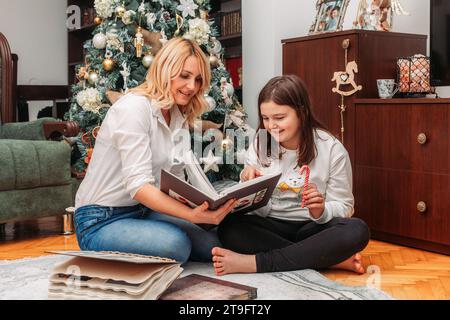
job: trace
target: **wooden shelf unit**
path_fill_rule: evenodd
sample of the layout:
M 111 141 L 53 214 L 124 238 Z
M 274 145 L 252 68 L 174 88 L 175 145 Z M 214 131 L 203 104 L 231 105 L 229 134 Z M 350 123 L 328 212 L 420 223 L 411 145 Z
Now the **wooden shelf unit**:
M 85 54 L 83 46 L 86 41 L 92 38 L 92 33 L 96 26 L 92 21 L 86 24 L 83 24 L 83 18 L 82 20 L 81 28 L 79 29 L 68 30 L 68 84 L 71 85 L 76 82 L 75 67 L 80 64 L 84 63 L 84 58 Z M 75 5 L 80 6 L 82 17 L 84 11 L 90 8 L 94 8 L 94 0 L 68 0 L 67 2 L 68 6 Z
M 222 44 L 225 49 L 225 59 L 242 56 L 242 39 L 241 6 L 241 0 L 211 0 L 212 10 L 210 13 L 210 18 L 215 20 L 216 25 L 219 27 L 220 32 L 220 36 L 218 39 Z M 223 20 L 226 16 L 234 13 L 237 14 L 234 19 L 230 19 L 226 21 Z

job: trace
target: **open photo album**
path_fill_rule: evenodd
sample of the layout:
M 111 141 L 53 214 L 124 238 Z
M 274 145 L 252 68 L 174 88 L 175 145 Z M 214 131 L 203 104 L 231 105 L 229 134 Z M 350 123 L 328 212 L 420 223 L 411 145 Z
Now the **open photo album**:
M 184 161 L 185 168 L 188 178 L 188 182 L 171 173 L 163 169 L 161 172 L 161 184 L 160 189 L 173 198 L 191 207 L 196 207 L 206 201 L 209 203 L 209 210 L 214 210 L 216 209 L 231 199 L 238 199 L 239 203 L 232 212 L 246 213 L 265 206 L 268 202 L 281 176 L 281 173 L 264 175 L 251 180 L 233 185 L 222 190 L 216 190 L 205 174 L 193 152 L 190 151 L 185 154 Z
M 51 272 L 48 289 L 48 298 L 58 300 L 154 300 L 159 298 L 181 274 L 183 269 L 177 261 L 168 258 L 147 256 L 117 252 L 71 251 L 48 251 L 49 253 L 70 256 L 71 258 L 55 266 Z

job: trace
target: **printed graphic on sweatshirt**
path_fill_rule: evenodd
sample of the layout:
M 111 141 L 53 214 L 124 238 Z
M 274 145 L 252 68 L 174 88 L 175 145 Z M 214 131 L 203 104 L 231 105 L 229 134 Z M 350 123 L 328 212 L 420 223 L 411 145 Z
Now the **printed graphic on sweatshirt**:
M 290 170 L 288 174 L 282 177 L 280 182 L 277 187 L 281 192 L 293 192 L 296 194 L 301 194 L 303 191 L 303 186 L 305 181 L 305 177 L 295 170 Z
M 276 206 L 287 210 L 292 209 L 297 209 L 301 203 L 302 199 L 303 187 L 305 179 L 303 175 L 300 174 L 297 168 L 291 169 L 282 176 L 279 183 L 274 192 L 272 196 L 272 204 Z

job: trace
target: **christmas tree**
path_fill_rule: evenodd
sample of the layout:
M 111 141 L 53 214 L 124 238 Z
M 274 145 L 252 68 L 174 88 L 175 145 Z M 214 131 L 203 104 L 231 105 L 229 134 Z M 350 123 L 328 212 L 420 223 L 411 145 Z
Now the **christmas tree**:
M 244 135 L 250 129 L 245 122 L 246 117 L 245 112 L 235 95 L 230 76 L 223 64 L 224 50 L 217 38 L 219 34 L 218 28 L 208 16 L 211 6 L 209 0 L 124 0 L 95 0 L 94 6 L 97 14 L 96 21 L 98 25 L 93 32 L 93 38 L 84 44 L 85 54 L 85 63 L 76 67 L 77 82 L 72 88 L 73 96 L 70 109 L 66 115 L 67 119 L 77 121 L 81 129 L 81 133 L 75 142 L 76 150 L 73 161 L 73 167 L 78 172 L 85 172 L 95 145 L 96 134 L 109 108 L 122 94 L 143 83 L 154 56 L 167 40 L 176 36 L 183 37 L 196 41 L 208 57 L 212 68 L 211 86 L 206 98 L 210 108 L 202 116 L 192 130 L 193 145 L 201 145 L 203 150 L 194 150 L 199 158 L 203 159 L 210 180 L 232 179 L 238 180 L 248 142 L 236 141 L 235 137 Z M 212 142 L 219 144 L 214 157 L 210 151 Z

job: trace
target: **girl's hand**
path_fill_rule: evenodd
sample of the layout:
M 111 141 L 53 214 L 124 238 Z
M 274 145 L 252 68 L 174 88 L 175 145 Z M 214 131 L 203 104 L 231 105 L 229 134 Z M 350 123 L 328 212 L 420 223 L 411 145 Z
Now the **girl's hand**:
M 322 194 L 317 190 L 317 186 L 313 184 L 310 184 L 308 189 L 304 192 L 302 196 L 305 198 L 305 204 L 307 208 L 308 208 L 310 213 L 315 219 L 319 219 L 322 215 L 324 211 L 325 207 L 325 200 Z
M 218 209 L 212 211 L 208 209 L 209 205 L 208 202 L 205 202 L 201 205 L 193 209 L 192 210 L 191 223 L 200 223 L 218 225 L 234 208 L 238 204 L 238 200 L 234 199 L 231 199 L 228 201 Z
M 247 164 L 241 174 L 241 180 L 243 181 L 247 181 L 263 175 L 261 172 L 254 167 Z

